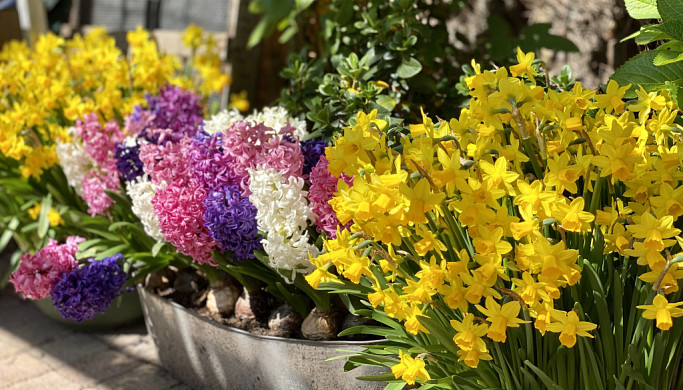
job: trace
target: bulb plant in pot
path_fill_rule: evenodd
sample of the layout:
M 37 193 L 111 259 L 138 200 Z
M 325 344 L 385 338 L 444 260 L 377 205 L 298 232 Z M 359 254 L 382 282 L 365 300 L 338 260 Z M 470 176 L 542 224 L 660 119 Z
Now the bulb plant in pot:
M 0 54 L 4 93 L 0 109 L 2 146 L 0 150 L 0 225 L 4 228 L 0 243 L 3 248 L 12 240 L 19 247 L 12 257 L 9 272 L 15 271 L 12 280 L 17 290 L 34 299 L 48 297 L 62 276 L 73 274 L 72 279 L 92 280 L 97 272 L 108 275 L 105 262 L 118 278 L 131 273 L 131 263 L 122 258 L 120 252 L 142 251 L 155 243 L 138 226 L 126 198 L 121 196 L 114 155 L 116 143 L 124 137 L 120 122 L 149 92 L 154 94 L 169 81 L 187 87 L 197 84 L 198 89 L 205 91 L 221 88 L 229 80 L 226 74 L 206 82 L 200 75 L 213 75 L 220 65 L 212 49 L 196 55 L 192 64 L 183 70 L 179 59 L 160 53 L 148 33 L 140 29 L 129 34 L 130 54 L 127 58 L 114 46 L 114 40 L 98 28 L 86 35 L 67 40 L 51 35 L 43 36 L 32 50 L 22 43 L 13 42 L 5 46 Z M 82 314 L 63 310 L 66 304 L 58 296 L 53 302 L 70 325 L 82 324 L 87 327 L 116 326 L 142 315 L 138 305 L 133 304 L 130 312 L 114 315 L 111 322 L 91 321 L 96 312 L 104 311 L 117 293 L 102 289 L 102 299 L 93 311 L 83 310 Z M 42 302 L 38 306 L 49 314 L 57 314 Z M 97 295 L 98 288 L 91 286 L 89 296 Z M 30 286 L 34 283 L 43 287 L 37 292 Z M 210 43 L 210 38 L 200 37 L 199 42 Z M 135 302 L 136 298 L 125 295 L 123 299 Z M 2 286 L 7 282 L 9 274 L 3 276 Z M 108 260 L 100 264 L 88 259 Z M 115 264 L 123 269 L 114 273 Z M 64 245 L 68 246 L 68 256 L 63 251 Z M 86 293 L 73 291 L 74 296 Z M 65 256 L 70 260 L 58 260 Z
M 469 104 L 456 119 L 434 121 L 424 114 L 422 123 L 396 129 L 368 120 L 364 112 L 326 150 L 330 174 L 354 176 L 352 185 L 339 182 L 339 190 L 330 202 L 342 224 L 351 223 L 350 231 L 324 243 L 327 252 L 311 259 L 318 269 L 306 278 L 318 289 L 356 295 L 364 305 L 356 312 L 390 327 L 361 326 L 343 333 L 378 333 L 390 340 L 350 358 L 350 364 L 391 367 L 392 373 L 377 377 L 401 387 L 469 389 L 497 388 L 612 389 L 637 388 L 679 389 L 681 384 L 681 295 L 678 284 L 683 277 L 681 223 L 683 165 L 679 149 L 681 133 L 679 111 L 667 91 L 640 92 L 635 99 L 623 100 L 629 86 L 610 81 L 603 92 L 583 89 L 579 82 L 562 88 L 540 75 L 531 55 L 519 51 L 519 64 L 493 71 L 480 71 L 466 80 L 470 93 Z

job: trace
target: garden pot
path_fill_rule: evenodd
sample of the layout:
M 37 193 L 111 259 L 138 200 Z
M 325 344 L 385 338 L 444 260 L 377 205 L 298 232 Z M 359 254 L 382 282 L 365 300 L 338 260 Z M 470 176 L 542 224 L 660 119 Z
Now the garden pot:
M 348 354 L 348 351 L 359 351 L 365 345 L 382 341 L 315 341 L 256 335 L 243 330 L 219 324 L 179 305 L 158 296 L 138 285 L 138 290 L 148 330 L 157 346 L 161 362 L 172 375 L 189 385 L 198 389 L 273 390 L 323 389 L 348 390 L 379 390 L 385 388 L 386 383 L 361 381 L 355 377 L 380 374 L 386 371 L 378 367 L 362 366 L 346 373 L 343 368 L 346 359 L 342 358 L 328 361 L 326 359 Z
M 143 315 L 137 291 L 133 291 L 115 299 L 110 306 L 104 313 L 98 314 L 91 320 L 85 320 L 79 323 L 62 317 L 54 306 L 50 298 L 46 298 L 33 301 L 40 311 L 50 318 L 67 326 L 81 330 L 100 330 L 113 329 L 137 323 L 142 319 Z

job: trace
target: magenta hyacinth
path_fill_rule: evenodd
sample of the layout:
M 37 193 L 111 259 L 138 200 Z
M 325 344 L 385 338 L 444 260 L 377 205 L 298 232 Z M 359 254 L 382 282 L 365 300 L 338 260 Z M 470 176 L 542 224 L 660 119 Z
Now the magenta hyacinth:
M 159 227 L 165 239 L 176 247 L 178 251 L 193 258 L 197 262 L 201 264 L 206 263 L 215 264 L 212 260 L 212 252 L 217 245 L 204 225 L 203 215 L 204 211 L 204 203 L 207 193 L 194 179 L 187 182 L 172 182 L 157 192 L 152 200 L 154 211 L 159 220 Z
M 308 196 L 313 211 L 317 216 L 315 222 L 316 228 L 319 233 L 324 231 L 331 239 L 336 238 L 337 227 L 339 227 L 340 223 L 329 201 L 337 190 L 338 179 L 331 174 L 328 170 L 329 162 L 325 156 L 321 156 L 317 165 L 311 170 L 310 177 L 310 186 Z M 352 179 L 346 175 L 342 174 L 342 178 L 347 184 L 352 185 Z M 351 223 L 349 224 L 343 228 L 347 228 Z
M 22 256 L 19 266 L 12 274 L 9 280 L 14 286 L 16 291 L 22 293 L 24 298 L 39 299 L 48 297 L 54 285 L 59 279 L 61 274 L 69 272 L 75 268 L 78 263 L 75 256 L 78 251 L 78 243 L 85 241 L 85 239 L 77 236 L 69 236 L 64 244 L 60 244 L 55 240 L 51 239 L 47 245 L 34 254 L 26 253 Z

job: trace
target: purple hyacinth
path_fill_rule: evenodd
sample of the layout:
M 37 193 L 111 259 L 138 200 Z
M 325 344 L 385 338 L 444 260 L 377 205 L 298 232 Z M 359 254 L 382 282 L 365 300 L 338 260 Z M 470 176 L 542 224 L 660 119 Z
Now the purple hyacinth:
M 220 244 L 222 251 L 232 251 L 234 258 L 241 261 L 254 258 L 254 250 L 262 249 L 258 232 L 256 218 L 257 210 L 246 197 L 241 197 L 241 190 L 237 185 L 219 187 L 210 192 L 204 202 L 205 211 L 203 216 L 205 224 L 213 239 Z
M 127 146 L 123 143 L 117 143 L 115 149 L 116 166 L 118 171 L 125 181 L 132 181 L 144 174 L 144 167 L 139 157 L 140 148 L 139 144 L 132 146 Z
M 304 165 L 302 171 L 303 175 L 307 175 L 311 172 L 312 168 L 316 166 L 320 158 L 320 156 L 324 154 L 325 149 L 327 145 L 327 142 L 320 140 L 308 140 L 301 142 L 301 151 L 304 157 Z
M 187 91 L 178 86 L 170 85 L 166 85 L 159 90 L 158 95 L 145 95 L 149 109 L 148 110 L 154 115 L 148 128 L 165 129 L 171 129 L 174 133 L 172 142 L 177 142 L 185 134 L 192 138 L 203 121 L 203 108 L 201 104 L 201 99 L 198 95 L 191 91 Z M 151 135 L 145 130 L 140 134 L 146 138 Z M 155 140 L 147 139 L 156 144 Z
M 223 147 L 223 142 L 222 133 L 215 134 L 211 135 L 200 129 L 193 138 L 192 146 L 188 153 L 190 167 L 194 177 L 201 186 L 207 190 L 227 185 L 235 185 L 239 184 L 241 178 L 237 177 L 234 171 L 235 158 L 229 155 Z
M 120 253 L 97 261 L 91 258 L 86 265 L 76 268 L 70 272 L 62 274 L 59 280 L 54 286 L 51 293 L 53 303 L 63 318 L 70 319 L 78 322 L 91 319 L 97 314 L 103 312 L 110 306 L 111 302 L 121 294 L 122 289 L 128 278 L 121 265 L 123 257 Z

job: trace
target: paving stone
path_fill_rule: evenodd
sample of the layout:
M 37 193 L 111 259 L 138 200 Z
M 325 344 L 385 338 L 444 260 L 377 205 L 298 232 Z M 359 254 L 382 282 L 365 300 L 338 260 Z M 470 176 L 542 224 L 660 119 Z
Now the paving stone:
M 173 386 L 166 390 L 193 390 L 193 388 L 183 383 L 179 383 L 179 384 Z
M 50 371 L 50 367 L 45 363 L 25 352 L 0 360 L 0 389 L 5 389 L 11 385 L 45 373 Z
M 38 311 L 38 309 L 32 304 L 28 302 L 22 304 L 17 308 L 7 313 L 3 312 L 3 319 L 0 323 L 0 341 L 4 341 L 17 347 L 28 349 L 28 347 L 39 345 L 53 341 L 73 333 L 74 331 L 66 327 L 51 320 Z
M 17 354 L 22 351 L 21 349 L 7 341 L 6 341 L 1 338 L 0 339 L 0 359 L 1 359 L 13 356 Z
M 43 344 L 38 347 L 33 348 L 28 352 L 32 355 L 39 358 L 53 368 L 57 368 L 65 364 L 71 363 L 85 357 L 90 356 L 109 350 L 109 346 L 99 340 L 89 333 L 76 332 L 66 337 L 62 338 Z
M 137 359 L 147 363 L 153 364 L 157 366 L 161 366 L 161 363 L 159 359 L 158 351 L 151 336 L 148 335 L 141 339 L 139 343 L 127 345 L 119 349 L 123 352 Z
M 147 336 L 147 331 L 144 325 L 139 325 L 131 327 L 108 331 L 99 332 L 94 336 L 114 348 L 119 349 L 131 345 L 142 343 Z
M 124 374 L 109 379 L 97 385 L 96 389 L 103 390 L 121 390 L 134 389 L 157 390 L 164 390 L 179 383 L 177 380 L 160 367 L 149 364 L 144 364 Z
M 28 390 L 47 389 L 70 390 L 77 390 L 81 389 L 81 386 L 64 378 L 58 371 L 51 371 L 47 373 L 27 380 L 22 382 L 16 383 L 8 388 L 8 390 Z
M 60 371 L 66 378 L 79 384 L 83 387 L 91 387 L 100 382 L 115 376 L 120 375 L 132 370 L 140 365 L 140 361 L 133 358 L 118 351 L 109 349 L 105 351 L 84 357 L 68 365 L 63 366 Z

